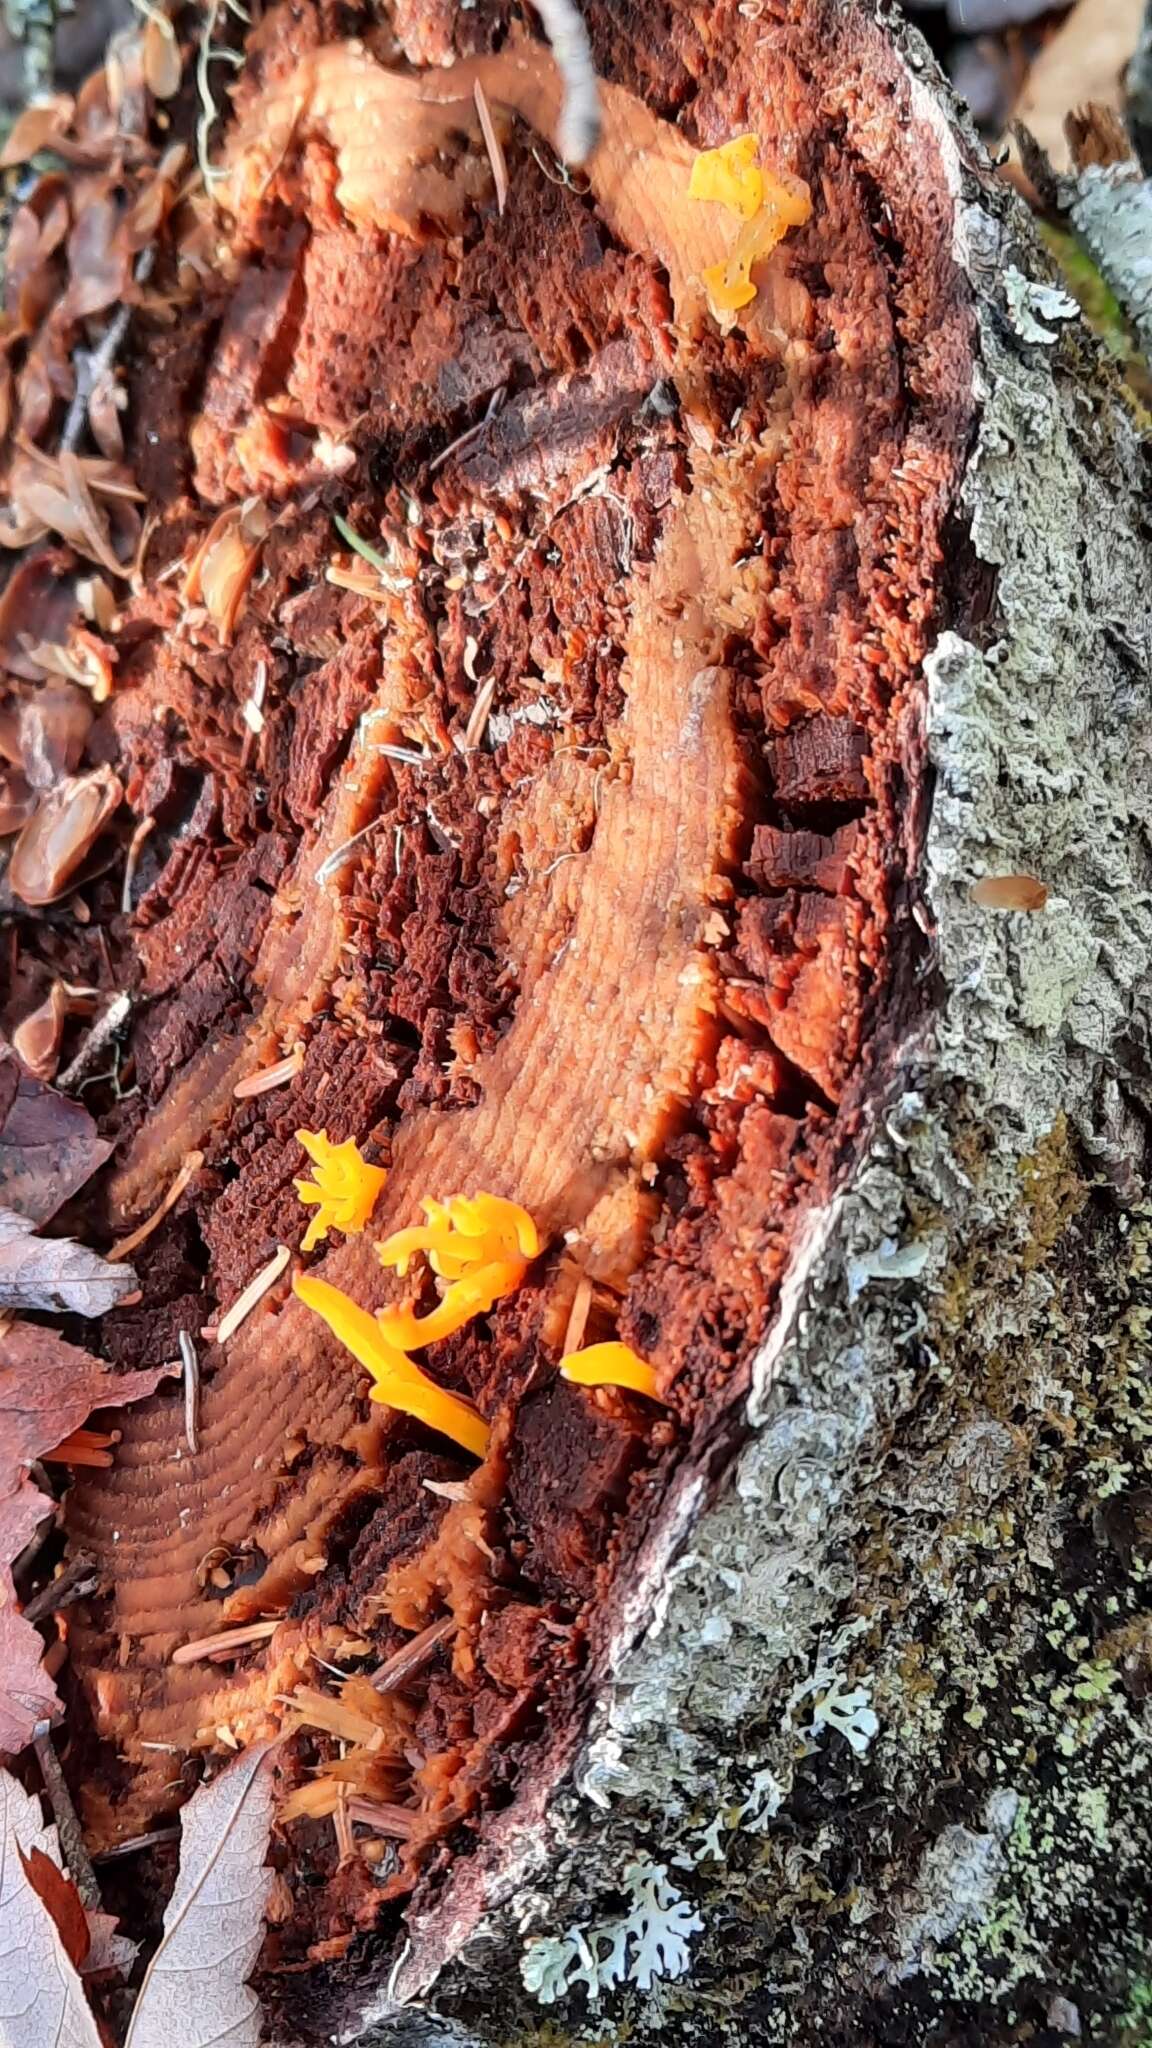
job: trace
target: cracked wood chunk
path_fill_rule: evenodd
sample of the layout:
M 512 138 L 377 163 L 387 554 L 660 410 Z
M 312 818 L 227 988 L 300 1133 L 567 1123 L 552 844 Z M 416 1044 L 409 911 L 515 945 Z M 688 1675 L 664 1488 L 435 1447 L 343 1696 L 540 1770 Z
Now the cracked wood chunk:
M 222 640 L 188 576 L 143 577 L 117 625 L 122 650 L 101 741 L 133 811 L 156 821 L 139 848 L 134 909 L 109 939 L 136 1006 L 122 1055 L 128 1087 L 89 1094 L 117 1150 L 106 1185 L 112 1235 L 160 1215 L 134 1255 L 141 1294 L 103 1319 L 101 1348 L 120 1369 L 160 1363 L 193 1337 L 201 1373 L 195 1450 L 178 1386 L 123 1412 L 112 1466 L 77 1476 L 66 1505 L 69 1543 L 97 1561 L 100 1590 L 69 1611 L 69 1676 L 95 1757 L 81 1793 L 98 1844 L 136 1837 L 181 1801 L 180 1763 L 289 1727 L 282 1903 L 261 1964 L 263 1990 L 304 2039 L 342 2026 L 341 1988 L 320 1973 L 367 1931 L 475 1921 L 508 1831 L 535 1814 L 570 1760 L 605 1647 L 674 1472 L 704 1471 L 734 1433 L 805 1209 L 841 1172 L 913 939 L 906 871 L 923 784 L 916 699 L 968 410 L 967 329 L 945 247 L 893 163 L 884 228 L 861 157 L 912 119 L 876 54 L 808 6 L 753 24 L 726 2 L 704 19 L 675 3 L 666 46 L 633 45 L 615 10 L 587 9 L 604 76 L 602 143 L 577 180 L 555 166 L 559 81 L 542 46 L 509 22 L 497 53 L 392 68 L 386 37 L 332 43 L 323 10 L 275 5 L 251 32 L 225 141 L 220 269 L 195 348 L 143 342 L 128 381 L 155 561 L 192 563 L 217 519 L 257 499 L 261 553 Z M 377 1241 L 422 1222 L 421 1201 L 487 1193 L 526 1209 L 542 1245 L 507 1292 L 420 1354 L 419 1370 L 481 1417 L 484 1458 L 368 1395 L 366 1375 L 290 1284 L 305 1269 L 369 1310 L 437 1302 L 430 1273 L 384 1271 Z M 765 180 L 804 181 L 812 208 L 751 271 L 753 297 L 718 324 L 701 277 L 729 255 L 737 224 L 688 188 L 699 151 L 754 132 Z M 299 1130 L 355 1146 L 383 1185 L 368 1227 L 304 1251 Z M 653 1369 L 660 1399 L 561 1378 L 562 1355 L 618 1339 Z M 501 208 L 476 108 L 479 85 L 508 170 Z

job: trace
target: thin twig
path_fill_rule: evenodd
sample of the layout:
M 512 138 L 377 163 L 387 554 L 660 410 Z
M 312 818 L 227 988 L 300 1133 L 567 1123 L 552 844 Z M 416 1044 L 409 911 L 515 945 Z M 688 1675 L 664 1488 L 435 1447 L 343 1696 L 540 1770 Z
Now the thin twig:
M 132 911 L 132 891 L 137 866 L 145 842 L 155 828 L 156 818 L 148 814 L 138 822 L 130 840 L 126 856 L 120 906 L 122 915 L 130 915 Z
M 116 996 L 102 1016 L 96 1020 L 69 1066 L 56 1079 L 55 1086 L 59 1091 L 69 1092 L 93 1070 L 108 1044 L 115 1038 L 126 1023 L 131 1012 L 131 998 L 126 992 Z
M 268 1263 L 248 1284 L 221 1319 L 216 1330 L 215 1342 L 223 1344 L 233 1335 L 260 1300 L 282 1274 L 290 1261 L 291 1253 L 288 1247 L 281 1245 Z
M 371 1677 L 371 1683 L 377 1691 L 385 1693 L 398 1689 L 428 1662 L 440 1647 L 454 1636 L 457 1626 L 454 1616 L 448 1616 L 430 1625 L 413 1637 L 383 1663 Z
M 183 1367 L 185 1427 L 186 1440 L 190 1453 L 194 1455 L 198 1452 L 198 1417 L 200 1382 L 198 1356 L 191 1336 L 185 1329 L 177 1334 Z
M 507 392 L 507 385 L 501 384 L 491 394 L 484 416 L 458 435 L 429 462 L 427 471 L 429 478 L 452 458 L 464 452 L 478 440 L 502 406 Z
M 39 1592 L 27 1601 L 22 1610 L 22 1618 L 31 1623 L 36 1624 L 88 1594 L 98 1585 L 100 1575 L 93 1559 L 79 1555 L 69 1563 L 60 1574 Z
M 478 78 L 474 84 L 474 98 L 482 134 L 492 171 L 499 216 L 504 214 L 508 191 L 508 178 L 506 161 L 502 143 L 494 125 L 483 85 Z
M 255 1642 L 268 1640 L 281 1625 L 281 1618 L 269 1618 L 226 1631 L 179 1646 L 172 1654 L 170 1661 L 175 1665 L 186 1665 L 207 1659 L 221 1653 L 229 1653 Z
M 204 1154 L 198 1150 L 188 1153 L 161 1202 L 149 1217 L 128 1236 L 114 1244 L 105 1255 L 110 1262 L 117 1263 L 129 1257 L 154 1231 L 185 1190 L 204 1162 Z
M 379 820 L 375 818 L 335 849 L 325 860 L 318 869 L 314 879 L 317 884 L 323 883 L 343 865 L 352 851 L 376 828 Z
M 33 1744 L 48 1799 L 53 1811 L 62 1852 L 69 1872 L 85 1907 L 98 1912 L 102 1903 L 99 1885 L 83 1837 L 80 1823 L 51 1740 L 49 1721 L 41 1721 L 33 1733 Z
M 75 358 L 76 376 L 75 388 L 62 431 L 59 452 L 63 454 L 75 451 L 88 419 L 88 408 L 91 396 L 102 376 L 111 369 L 126 335 L 134 308 L 128 304 L 120 306 L 97 347 L 93 351 L 78 350 Z M 155 249 L 148 247 L 142 251 L 135 266 L 134 277 L 137 284 L 147 282 L 155 260 Z
M 349 1818 L 389 1838 L 401 1840 L 409 1839 L 414 1831 L 417 1817 L 414 1811 L 395 1804 L 378 1803 L 352 1795 L 347 1802 L 347 1811 Z
M 180 1840 L 180 1829 L 176 1827 L 161 1827 L 130 1838 L 99 1853 L 94 1860 L 101 1864 L 160 1845 Z M 143 1744 L 142 1747 L 173 1747 L 169 1745 L 153 1745 Z

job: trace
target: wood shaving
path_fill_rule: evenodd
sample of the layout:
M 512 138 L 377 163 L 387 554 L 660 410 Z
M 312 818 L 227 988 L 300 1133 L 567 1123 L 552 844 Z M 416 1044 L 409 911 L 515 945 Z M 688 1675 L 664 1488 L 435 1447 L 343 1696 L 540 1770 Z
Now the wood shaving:
M 303 1045 L 297 1045 L 289 1054 L 271 1066 L 244 1078 L 236 1084 L 233 1092 L 236 1099 L 246 1099 L 258 1096 L 289 1082 L 297 1076 L 303 1068 L 305 1055 Z
M 172 1654 L 170 1663 L 180 1666 L 187 1665 L 246 1647 L 253 1643 L 268 1640 L 282 1624 L 279 1618 L 269 1618 L 229 1630 L 179 1646 Z
M 481 82 L 478 78 L 474 84 L 474 98 L 478 117 L 493 176 L 498 212 L 502 217 L 505 210 L 508 191 L 508 178 L 506 161 L 502 144 L 493 122 L 487 99 Z
M 126 1259 L 144 1242 L 149 1238 L 184 1192 L 204 1162 L 204 1153 L 194 1150 L 187 1155 L 158 1207 L 137 1229 L 115 1244 L 106 1255 L 109 1261 L 114 1263 Z

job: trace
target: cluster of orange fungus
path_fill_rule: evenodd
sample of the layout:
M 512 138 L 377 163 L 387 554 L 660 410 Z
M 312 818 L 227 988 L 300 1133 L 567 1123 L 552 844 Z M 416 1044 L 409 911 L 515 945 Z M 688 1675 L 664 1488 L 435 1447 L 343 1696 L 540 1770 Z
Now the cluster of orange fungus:
M 292 1288 L 305 1305 L 321 1316 L 334 1336 L 345 1346 L 372 1377 L 371 1399 L 405 1412 L 482 1459 L 487 1453 L 489 1433 L 487 1424 L 469 1402 L 436 1385 L 404 1352 L 384 1336 L 380 1319 L 332 1284 L 310 1275 L 297 1274 Z
M 389 1308 L 381 1313 L 380 1324 L 389 1342 L 406 1351 L 450 1336 L 522 1285 L 528 1262 L 540 1252 L 539 1236 L 531 1216 L 516 1203 L 487 1194 L 423 1201 L 426 1225 L 395 1233 L 377 1248 L 382 1264 L 404 1275 L 414 1255 L 424 1252 L 434 1273 L 448 1283 L 438 1306 L 424 1317 L 417 1317 L 411 1306 Z
M 787 173 L 768 174 L 757 164 L 758 142 L 754 134 L 744 134 L 714 150 L 704 151 L 693 162 L 688 196 L 722 205 L 743 223 L 726 258 L 703 269 L 701 277 L 714 316 L 723 323 L 756 297 L 756 287 L 751 278 L 752 265 L 768 256 L 790 228 L 803 225 L 812 212 L 808 185 Z
M 623 1342 L 613 1340 L 595 1344 L 573 1353 L 563 1359 L 560 1370 L 563 1377 L 579 1385 L 623 1387 L 652 1399 L 659 1399 L 655 1369 Z
M 334 1145 L 323 1131 L 298 1130 L 295 1135 L 315 1167 L 314 1179 L 296 1179 L 294 1185 L 300 1201 L 317 1209 L 301 1243 L 305 1253 L 324 1240 L 333 1226 L 348 1235 L 364 1230 L 387 1179 L 387 1170 L 365 1163 L 354 1140 Z

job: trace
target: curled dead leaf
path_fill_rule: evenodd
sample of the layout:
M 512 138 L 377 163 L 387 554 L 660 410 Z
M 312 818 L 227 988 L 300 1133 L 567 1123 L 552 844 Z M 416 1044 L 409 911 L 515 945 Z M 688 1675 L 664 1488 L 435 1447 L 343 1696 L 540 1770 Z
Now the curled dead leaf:
M 0 154 L 0 169 L 8 169 L 26 162 L 42 150 L 53 147 L 71 123 L 76 107 L 76 101 L 68 94 L 58 94 L 28 106 L 17 119 Z
M 83 1106 L 33 1078 L 11 1052 L 0 1053 L 0 1206 L 36 1224 L 47 1223 L 108 1159 L 113 1146 L 98 1135 L 94 1120 Z
M 0 1770 L 0 1918 L 5 1966 L 0 1982 L 0 2037 L 14 2048 L 101 2048 L 101 2036 L 89 2007 L 72 1952 L 82 1939 L 68 1893 L 75 1890 L 61 1872 L 55 1828 L 44 1825 L 39 1803 L 8 1773 Z
M 24 1018 L 13 1034 L 13 1048 L 35 1079 L 47 1082 L 53 1078 L 57 1068 L 64 1027 L 69 1013 L 68 997 L 63 982 L 53 981 L 48 997 Z
M 20 705 L 19 734 L 21 766 L 30 785 L 41 794 L 55 789 L 63 778 L 73 775 L 82 758 L 93 719 L 92 703 L 70 680 L 63 679 L 44 685 Z
M 253 496 L 239 505 L 227 506 L 217 517 L 203 539 L 189 567 L 184 590 L 186 601 L 201 601 L 226 645 L 231 639 L 273 517 L 261 499 Z
M 44 1644 L 35 1627 L 18 1613 L 11 1565 L 53 1504 L 29 1478 L 29 1466 L 86 1422 L 95 1408 L 123 1405 L 151 1394 L 171 1366 L 120 1374 L 44 1326 L 18 1323 L 0 1334 L 0 1753 L 17 1753 L 30 1740 L 37 1723 L 60 1711 L 54 1685 L 40 1666 Z M 0 1994 L 8 1983 L 7 1971 L 0 1973 Z
M 19 831 L 35 814 L 40 799 L 19 769 L 10 769 L 0 772 L 0 837 Z
M 88 1248 L 69 1238 L 40 1238 L 26 1220 L 0 1208 L 0 1309 L 99 1318 L 137 1285 L 131 1268 L 122 1264 L 113 1265 Z
M 183 1810 L 179 1873 L 165 1916 L 163 1937 L 145 1973 L 124 2048 L 169 2048 L 177 2040 L 186 2048 L 207 2048 L 226 2039 L 232 2048 L 257 2048 L 261 2031 L 260 2001 L 245 1982 L 255 1963 L 263 1939 L 266 1903 L 275 1876 L 265 1862 L 274 1811 L 269 1743 L 247 1749 L 213 1781 L 199 1789 Z
M 43 795 L 36 814 L 23 829 L 14 849 L 9 869 L 9 883 L 15 894 L 32 907 L 53 903 L 64 892 L 123 798 L 123 787 L 112 769 L 103 765 L 82 776 L 70 778 Z
M 90 196 L 79 212 L 68 239 L 69 285 L 65 300 L 65 315 L 71 320 L 81 320 L 120 302 L 130 285 L 131 259 L 120 206 L 110 189 Z
M 28 656 L 26 642 L 62 644 L 76 609 L 76 597 L 67 575 L 74 558 L 63 549 L 48 547 L 17 561 L 0 595 L 0 664 L 11 674 L 36 681 L 43 672 L 42 665 Z

